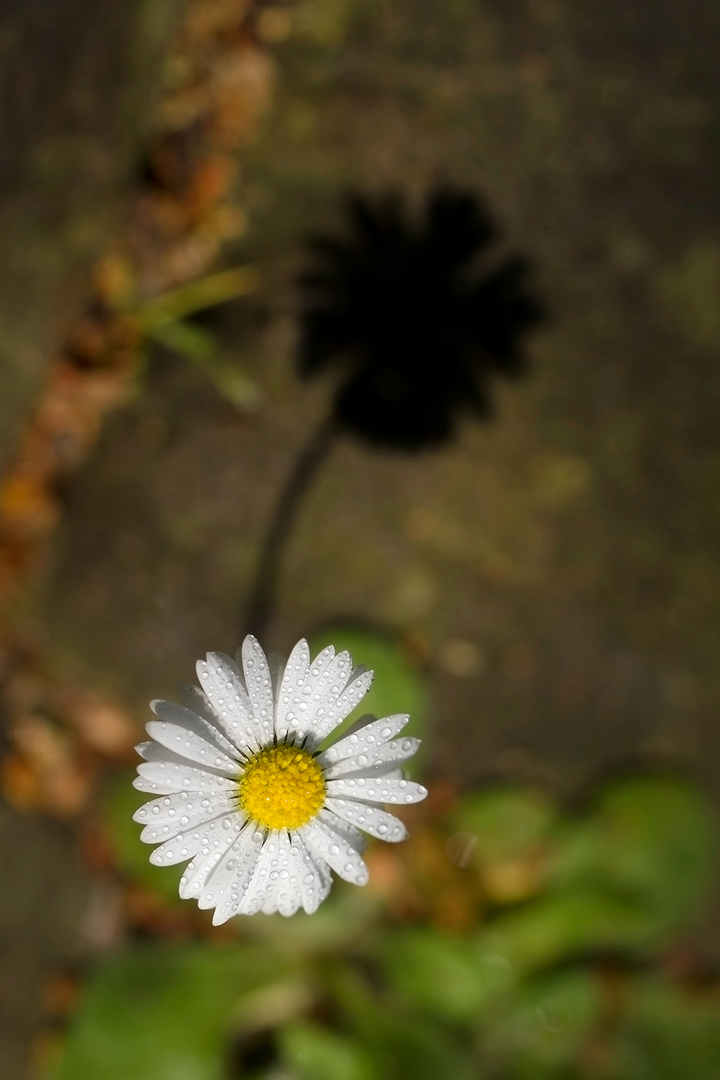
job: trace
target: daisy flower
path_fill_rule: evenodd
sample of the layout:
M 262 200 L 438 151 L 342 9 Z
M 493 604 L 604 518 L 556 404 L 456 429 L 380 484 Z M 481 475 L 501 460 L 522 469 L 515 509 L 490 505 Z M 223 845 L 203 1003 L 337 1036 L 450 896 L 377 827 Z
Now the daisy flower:
M 210 653 L 196 665 L 201 689 L 188 688 L 183 706 L 160 700 L 150 703 L 158 719 L 146 725 L 152 740 L 136 747 L 143 760 L 134 787 L 157 797 L 137 810 L 133 819 L 144 825 L 141 840 L 161 845 L 150 854 L 150 862 L 164 866 L 189 860 L 178 889 L 182 898 L 197 898 L 200 908 L 214 908 L 213 924 L 220 924 L 236 914 L 314 912 L 331 891 L 331 869 L 350 883 L 365 885 L 369 874 L 361 855 L 366 841 L 361 831 L 392 843 L 406 838 L 406 827 L 381 805 L 414 803 L 426 797 L 426 788 L 405 779 L 399 766 L 416 752 L 420 740 L 396 737 L 410 718 L 406 715 L 364 719 L 362 725 L 322 750 L 326 739 L 356 707 L 369 688 L 374 673 L 354 666 L 348 653 L 326 648 L 312 661 L 306 640 L 297 643 L 286 664 L 273 673 L 258 640 L 249 635 L 238 652 L 238 665 L 222 653 Z

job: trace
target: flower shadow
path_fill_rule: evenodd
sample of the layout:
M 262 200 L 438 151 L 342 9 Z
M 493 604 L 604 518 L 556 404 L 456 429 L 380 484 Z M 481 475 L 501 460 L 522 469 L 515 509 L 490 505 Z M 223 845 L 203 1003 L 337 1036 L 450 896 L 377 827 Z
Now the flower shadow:
M 410 451 L 441 445 L 454 437 L 458 415 L 464 410 L 486 419 L 492 416 L 490 390 L 494 376 L 516 377 L 527 369 L 521 346 L 527 331 L 544 319 L 544 310 L 525 285 L 530 265 L 521 255 L 493 259 L 498 234 L 486 205 L 474 194 L 443 187 L 430 193 L 419 221 L 414 220 L 395 191 L 374 200 L 355 195 L 348 200 L 350 230 L 346 239 L 315 235 L 308 242 L 310 265 L 299 281 L 303 301 L 298 359 L 299 372 L 308 378 L 336 365 L 343 372 L 334 403 L 335 420 L 340 427 L 382 447 Z

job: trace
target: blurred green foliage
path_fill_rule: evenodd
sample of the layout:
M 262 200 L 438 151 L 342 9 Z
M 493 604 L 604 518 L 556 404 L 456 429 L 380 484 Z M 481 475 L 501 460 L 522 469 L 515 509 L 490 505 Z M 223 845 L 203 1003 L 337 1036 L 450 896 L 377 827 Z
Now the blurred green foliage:
M 181 945 L 148 945 L 129 949 L 97 968 L 86 989 L 84 1004 L 78 1016 L 68 1048 L 53 1075 L 59 1080 L 84 1076 L 107 1080 L 222 1080 L 223 1056 L 229 1021 L 241 995 L 281 973 L 281 964 L 269 951 L 259 948 L 217 946 L 207 942 Z
M 708 798 L 685 777 L 647 773 L 610 778 L 583 812 L 569 811 L 554 797 L 529 787 L 488 785 L 414 822 L 409 842 L 396 850 L 383 847 L 365 891 L 336 883 L 332 895 L 315 916 L 239 918 L 224 928 L 221 945 L 204 915 L 190 906 L 185 938 L 173 943 L 137 942 L 102 961 L 84 987 L 81 1002 L 44 1080 L 349 1080 L 593 1080 L 716 1080 L 720 1073 L 720 979 L 701 977 L 693 924 L 710 892 L 715 865 L 716 829 Z M 423 728 L 425 687 L 421 674 L 399 644 L 361 629 L 331 639 L 379 672 L 368 708 L 376 714 L 413 710 Z M 121 872 L 177 918 L 177 868 L 163 871 L 150 866 L 130 814 L 143 798 L 124 780 L 109 790 L 102 812 Z M 389 858 L 398 873 L 383 886 Z
M 585 815 L 570 814 L 540 792 L 519 788 L 490 788 L 466 796 L 427 829 L 484 897 L 471 927 L 455 932 L 426 918 L 409 921 L 392 916 L 375 893 L 339 888 L 316 916 L 236 921 L 241 938 L 219 946 L 208 938 L 189 944 L 138 944 L 103 962 L 89 981 L 57 1063 L 46 1075 L 53 1080 L 186 1080 L 220 1080 L 229 1076 L 307 1080 L 384 1080 L 486 1077 L 490 1080 L 713 1080 L 720 1074 L 720 983 L 699 984 L 676 976 L 664 960 L 687 933 L 712 880 L 715 834 L 708 802 L 687 779 L 639 774 L 609 781 Z M 131 854 L 127 785 L 109 800 L 107 820 L 127 872 L 164 894 L 170 889 L 157 872 L 147 873 L 143 848 Z M 252 1051 L 258 1030 L 264 1031 L 266 1061 Z

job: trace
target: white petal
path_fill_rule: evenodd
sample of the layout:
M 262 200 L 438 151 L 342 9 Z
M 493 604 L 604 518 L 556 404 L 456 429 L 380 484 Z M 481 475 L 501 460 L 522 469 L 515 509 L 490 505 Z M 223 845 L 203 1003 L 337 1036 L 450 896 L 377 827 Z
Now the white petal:
M 314 913 L 329 893 L 331 888 L 331 876 L 326 867 L 317 864 L 310 854 L 301 837 L 296 834 L 292 838 L 292 845 L 295 864 L 295 871 L 299 885 L 304 910 L 309 914 Z
M 205 661 L 198 661 L 197 672 L 201 687 L 212 709 L 228 738 L 240 749 L 256 749 L 260 743 L 260 730 L 254 719 L 247 692 L 238 669 L 231 658 L 221 653 L 208 653 Z
M 260 733 L 260 744 L 265 745 L 272 742 L 274 731 L 274 705 L 270 670 L 265 654 L 257 641 L 252 635 L 247 635 L 242 646 L 242 664 L 253 716 L 256 728 Z
M 160 748 L 153 741 L 147 741 L 137 744 L 134 748 L 136 753 L 141 757 L 147 760 L 157 760 L 156 753 Z M 174 755 L 168 753 L 163 748 L 163 760 L 167 760 Z
M 387 842 L 398 842 L 407 838 L 407 830 L 404 824 L 396 817 L 377 807 L 358 802 L 333 798 L 328 798 L 326 807 L 344 821 L 349 822 L 368 833 Z
M 146 726 L 147 733 L 160 744 L 184 758 L 214 769 L 220 770 L 229 775 L 239 775 L 241 768 L 236 761 L 224 754 L 204 737 L 184 727 L 158 720 L 149 722 Z
M 237 790 L 237 782 L 210 772 L 172 761 L 149 761 L 138 765 L 138 776 L 134 781 L 134 786 L 141 791 L 158 794 L 169 794 L 185 790 L 189 791 L 222 792 L 226 791 L 233 792 Z M 163 753 L 170 753 L 163 748 Z
M 219 739 L 231 747 L 235 754 L 241 753 L 234 741 L 228 737 L 219 717 L 214 711 L 207 697 L 201 688 L 196 685 L 186 685 L 179 688 L 179 698 L 183 705 L 188 711 L 196 714 L 207 722 L 214 732 L 218 733 Z M 172 719 L 166 716 L 162 719 Z
M 155 865 L 170 865 L 191 859 L 204 850 L 215 850 L 215 844 L 222 848 L 226 837 L 232 838 L 241 829 L 246 820 L 234 808 L 231 812 L 187 830 L 164 842 L 150 854 L 149 861 Z
M 290 841 L 286 831 L 273 831 L 268 836 L 263 846 L 254 875 L 245 896 L 239 905 L 238 912 L 244 914 L 253 914 L 261 910 L 269 914 L 279 910 L 279 903 L 286 911 L 294 904 L 293 911 L 297 910 L 301 900 L 301 895 L 297 881 L 290 883 Z
M 302 874 L 304 870 L 304 864 L 298 853 L 298 848 L 292 844 L 290 837 L 288 837 L 281 858 L 281 866 L 275 889 L 268 902 L 264 905 L 263 910 L 270 915 L 274 910 L 286 917 L 294 915 L 303 904 Z M 283 861 L 287 862 L 285 866 L 282 865 Z
M 365 835 L 351 823 L 341 820 L 334 814 L 323 808 L 317 818 L 323 824 L 334 832 L 339 832 L 350 846 L 353 847 L 360 855 L 364 851 L 367 845 L 367 839 Z
M 227 828 L 218 821 L 210 823 L 212 827 L 211 834 L 204 845 L 188 865 L 180 881 L 179 894 L 183 899 L 198 897 L 205 882 L 212 871 L 228 849 L 237 839 L 238 832 L 242 826 L 242 818 L 237 814 L 236 827 Z
M 365 885 L 369 877 L 367 866 L 358 852 L 347 841 L 340 831 L 329 827 L 323 822 L 317 819 L 299 830 L 299 834 L 316 860 L 325 862 L 342 878 L 356 885 Z
M 267 656 L 268 667 L 270 672 L 273 696 L 273 700 L 277 702 L 277 695 L 283 676 L 286 665 L 286 658 L 280 654 L 274 653 L 268 653 Z
M 357 774 L 368 776 L 384 774 L 414 755 L 420 744 L 420 739 L 406 738 L 405 739 L 381 744 L 374 749 L 340 761 L 325 768 L 325 774 L 328 779 L 340 778 Z M 322 753 L 318 759 L 324 767 L 325 764 Z
M 352 669 L 352 662 L 348 653 L 341 653 L 337 658 L 333 646 L 329 645 L 320 652 L 309 664 L 309 669 L 305 689 L 313 716 L 317 707 L 326 705 L 333 695 L 332 688 L 338 676 L 342 681 L 342 685 L 345 685 Z
M 261 848 L 263 836 L 262 832 L 253 823 L 245 823 L 245 827 L 234 837 L 231 845 L 224 851 L 204 882 L 198 901 L 198 906 L 203 909 L 213 908 L 217 906 L 231 881 L 237 873 L 243 873 L 246 869 L 251 876 Z
M 216 746 L 231 758 L 236 759 L 241 757 L 240 751 L 226 736 L 217 725 L 219 721 L 214 717 L 207 701 L 202 693 L 198 688 L 194 687 L 194 701 L 199 708 L 203 709 L 202 713 L 180 705 L 162 700 L 155 700 L 150 703 L 150 707 L 161 720 L 194 732 Z M 203 704 L 206 708 L 209 716 L 213 717 L 212 722 L 204 713 Z
M 330 701 L 334 700 L 343 690 L 351 676 L 353 669 L 352 660 L 348 651 L 344 650 L 330 659 L 316 679 L 317 691 Z
M 264 838 L 263 830 L 250 824 L 214 871 L 206 885 L 206 894 L 215 896 L 215 911 L 213 917 L 213 925 L 220 925 L 237 913 L 241 902 L 249 889 L 257 867 Z
M 315 734 L 316 727 L 324 722 L 330 708 L 345 688 L 352 673 L 352 659 L 346 650 L 335 656 L 333 648 L 328 646 L 310 666 L 310 676 L 307 687 L 308 708 L 304 714 L 296 731 L 296 740 L 300 742 L 310 731 L 315 745 L 319 740 Z
M 428 791 L 423 786 L 408 780 L 384 777 L 359 777 L 327 781 L 327 793 L 329 797 L 344 797 L 352 799 L 382 803 L 408 804 L 420 801 L 426 797 Z
M 150 740 L 136 746 L 135 751 L 148 762 L 154 762 L 173 763 L 181 767 L 191 769 L 195 765 L 186 758 L 156 741 Z M 202 770 L 206 773 L 224 777 L 224 770 L 215 768 L 211 766 L 203 766 Z M 232 766 L 234 771 L 237 763 L 233 762 Z
M 373 671 L 361 671 L 355 678 L 350 681 L 334 702 L 320 716 L 320 709 L 316 714 L 311 735 L 315 747 L 340 724 L 353 710 L 367 693 L 373 678 Z
M 352 673 L 352 662 L 348 652 L 342 652 L 336 656 L 333 646 L 328 646 L 311 662 L 308 675 L 304 682 L 302 697 L 298 701 L 298 709 L 290 709 L 293 713 L 287 728 L 296 743 L 302 742 L 310 734 L 314 746 L 319 741 L 312 733 L 317 723 L 322 722 L 336 699 L 345 687 Z
M 185 791 L 153 800 L 145 804 L 134 813 L 133 820 L 145 825 L 140 837 L 142 841 L 148 843 L 159 843 L 212 818 L 235 809 L 236 801 L 234 797 L 226 793 L 210 796 L 206 793 L 196 791 L 188 792 Z
M 379 745 L 394 737 L 409 721 L 409 714 L 396 714 L 377 720 L 373 720 L 359 729 L 348 734 L 322 752 L 323 763 L 329 765 L 345 758 L 353 757 L 359 754 L 372 752 Z
M 313 680 L 318 680 L 335 657 L 335 651 L 334 646 L 329 645 L 319 652 L 315 659 L 311 661 L 310 670 L 310 675 Z
M 304 639 L 296 644 L 288 659 L 279 688 L 276 710 L 275 730 L 278 739 L 284 739 L 289 730 L 294 731 L 300 727 L 303 713 L 309 708 L 308 692 L 311 688 L 309 676 L 310 658 L 309 647 Z

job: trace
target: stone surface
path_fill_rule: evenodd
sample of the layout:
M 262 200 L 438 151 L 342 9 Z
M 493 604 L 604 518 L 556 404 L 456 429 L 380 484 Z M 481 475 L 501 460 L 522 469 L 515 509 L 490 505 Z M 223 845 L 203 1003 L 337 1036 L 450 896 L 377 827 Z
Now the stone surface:
M 7 461 L 26 411 L 36 391 L 49 352 L 81 301 L 91 266 L 107 241 L 125 197 L 127 181 L 135 165 L 149 100 L 158 89 L 159 59 L 183 0 L 134 0 L 119 5 L 111 0 L 68 0 L 49 4 L 43 0 L 5 0 L 0 11 L 0 233 L 3 239 L 3 259 L 0 268 L 0 468 Z
M 39 611 L 60 664 L 115 685 L 139 704 L 191 677 L 193 660 L 207 648 L 235 649 L 239 612 L 273 500 L 323 408 L 324 388 L 299 386 L 292 375 L 293 291 L 300 241 L 309 230 L 341 226 L 340 201 L 349 186 L 370 191 L 396 186 L 416 197 L 440 179 L 486 194 L 506 231 L 507 246 L 531 257 L 552 320 L 533 345 L 534 378 L 499 391 L 496 423 L 483 427 L 467 423 L 456 446 L 419 457 L 385 456 L 348 441 L 339 444 L 308 499 L 289 549 L 270 646 L 285 649 L 320 621 L 346 615 L 389 624 L 426 640 L 433 674 L 437 769 L 466 782 L 498 773 L 541 776 L 569 790 L 603 766 L 640 755 L 674 755 L 715 785 L 720 780 L 717 492 L 718 332 L 714 295 L 720 248 L 720 224 L 711 167 L 720 79 L 714 55 L 715 5 L 574 4 L 543 0 L 498 4 L 314 0 L 299 7 L 294 33 L 280 52 L 280 88 L 271 121 L 244 166 L 252 229 L 237 259 L 263 262 L 268 289 L 224 319 L 226 347 L 264 391 L 265 407 L 243 418 L 218 396 L 205 376 L 168 356 L 156 366 L 143 396 L 109 425 L 94 460 L 74 480 L 64 533 Z
M 51 981 L 63 968 L 67 971 L 81 956 L 79 931 L 88 908 L 88 884 L 80 865 L 76 840 L 71 829 L 54 822 L 19 814 L 0 805 L 0 856 L 3 868 L 3 884 L 0 893 L 0 950 L 3 959 L 0 977 L 0 1075 L 9 1080 L 21 1080 L 30 1074 L 31 1045 L 48 1014 L 48 989 Z
M 0 7 L 0 232 L 3 249 L 0 277 L 0 469 L 6 465 L 52 349 L 86 293 L 87 276 L 120 216 L 144 131 L 148 103 L 159 88 L 160 59 L 181 0 L 62 0 L 5 0 Z M 3 871 L 0 893 L 0 1075 L 8 1080 L 23 1080 L 30 1072 L 31 1045 L 44 1015 L 43 986 L 59 964 L 77 957 L 87 892 L 71 830 L 0 807 L 0 849 Z

